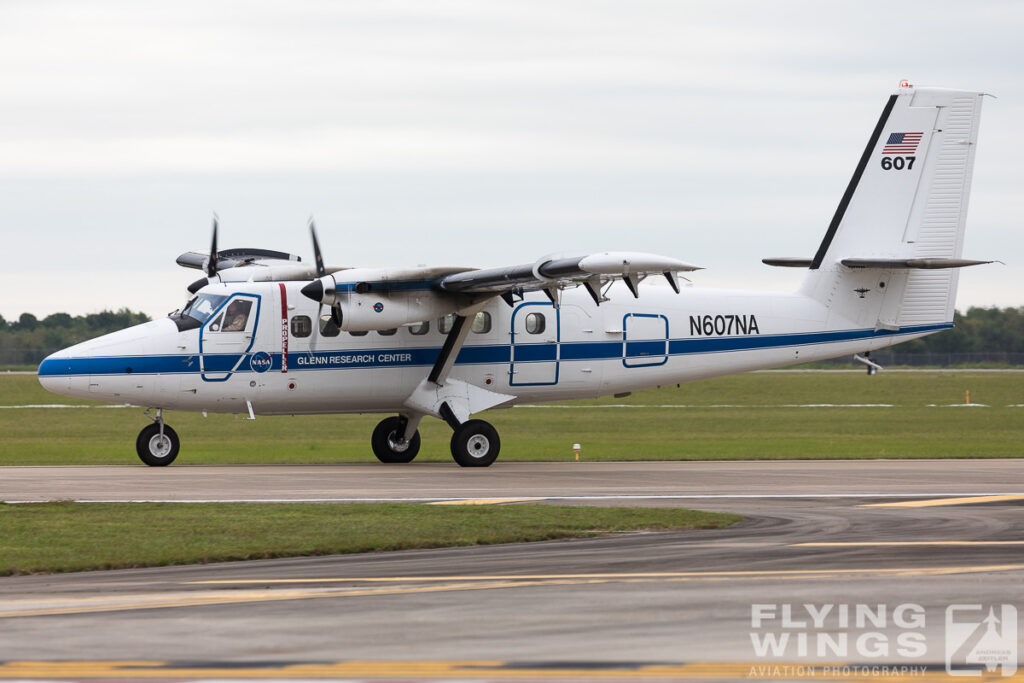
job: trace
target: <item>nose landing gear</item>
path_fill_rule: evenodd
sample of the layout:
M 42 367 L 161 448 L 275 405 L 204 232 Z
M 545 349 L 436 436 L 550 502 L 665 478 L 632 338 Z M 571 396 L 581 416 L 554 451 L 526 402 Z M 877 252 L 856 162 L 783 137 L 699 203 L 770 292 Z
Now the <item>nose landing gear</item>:
M 155 418 L 146 413 L 154 422 L 140 431 L 136 443 L 136 451 L 142 462 L 149 466 L 165 466 L 171 464 L 178 455 L 180 444 L 179 438 L 175 431 L 164 423 L 162 415 L 162 409 L 157 409 L 157 414 Z

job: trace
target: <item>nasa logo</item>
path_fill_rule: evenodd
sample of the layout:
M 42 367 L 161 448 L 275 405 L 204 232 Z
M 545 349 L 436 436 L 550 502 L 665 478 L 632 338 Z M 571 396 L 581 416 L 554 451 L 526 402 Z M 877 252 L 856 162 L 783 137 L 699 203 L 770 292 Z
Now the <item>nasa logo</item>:
M 382 303 L 380 302 L 376 302 L 373 307 L 374 311 L 378 313 L 382 312 L 384 307 Z
M 262 373 L 270 370 L 272 363 L 272 357 L 267 352 L 258 352 L 251 357 L 250 362 L 250 366 L 253 371 L 258 373 Z

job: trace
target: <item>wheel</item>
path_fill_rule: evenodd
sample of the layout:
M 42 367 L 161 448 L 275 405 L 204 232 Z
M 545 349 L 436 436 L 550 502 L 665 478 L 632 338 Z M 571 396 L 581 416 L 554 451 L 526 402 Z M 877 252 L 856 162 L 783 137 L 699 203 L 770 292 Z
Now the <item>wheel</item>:
M 485 467 L 491 465 L 498 456 L 500 449 L 500 440 L 496 429 L 486 421 L 480 420 L 469 420 L 461 425 L 455 430 L 451 440 L 451 450 L 454 460 L 462 467 Z
M 420 446 L 420 435 L 418 429 L 409 441 L 403 444 L 397 444 L 401 435 L 400 430 L 404 431 L 406 421 L 397 416 L 384 419 L 374 429 L 371 439 L 372 450 L 379 461 L 386 463 L 407 463 L 412 461 L 418 453 Z
M 137 452 L 140 458 L 148 466 L 165 466 L 171 464 L 178 455 L 180 444 L 179 438 L 174 430 L 165 424 L 163 428 L 163 435 L 160 434 L 160 427 L 156 422 L 141 430 L 136 443 Z

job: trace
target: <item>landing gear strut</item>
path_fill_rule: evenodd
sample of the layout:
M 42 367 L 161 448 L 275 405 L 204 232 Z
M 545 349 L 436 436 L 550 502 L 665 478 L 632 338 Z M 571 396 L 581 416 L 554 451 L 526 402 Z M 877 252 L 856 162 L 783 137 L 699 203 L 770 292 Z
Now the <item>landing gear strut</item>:
M 374 430 L 371 439 L 371 444 L 374 454 L 383 463 L 407 463 L 412 461 L 418 453 L 420 446 L 420 435 L 417 429 L 410 438 L 405 438 L 406 428 L 409 420 L 402 416 L 394 416 L 382 420 Z
M 166 466 L 172 463 L 178 455 L 180 445 L 180 441 L 175 431 L 164 423 L 162 415 L 162 409 L 158 409 L 156 418 L 147 415 L 154 421 L 140 432 L 136 442 L 137 454 L 146 465 L 153 466 Z
M 516 397 L 497 393 L 455 379 L 449 379 L 450 372 L 470 330 L 468 314 L 476 314 L 470 309 L 463 313 L 456 314 L 441 350 L 429 374 L 412 392 L 403 404 L 407 412 L 382 420 L 374 431 L 371 441 L 375 456 L 383 462 L 411 462 L 420 447 L 420 438 L 417 427 L 420 420 L 428 415 L 442 419 L 452 428 L 451 451 L 454 460 L 462 467 L 487 467 L 495 461 L 500 451 L 500 440 L 496 429 L 486 421 L 469 419 L 469 415 L 499 405 Z M 479 302 L 477 310 L 484 305 Z

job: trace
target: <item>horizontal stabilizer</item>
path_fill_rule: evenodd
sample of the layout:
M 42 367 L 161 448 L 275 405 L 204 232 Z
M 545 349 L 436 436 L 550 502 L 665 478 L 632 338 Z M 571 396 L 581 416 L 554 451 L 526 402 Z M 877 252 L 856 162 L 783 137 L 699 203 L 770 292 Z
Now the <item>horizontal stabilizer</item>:
M 906 269 L 947 269 L 989 264 L 995 261 L 991 261 L 945 258 L 920 258 L 898 259 L 856 258 L 841 259 L 841 264 L 849 268 Z M 770 266 L 800 268 L 809 268 L 813 260 L 807 258 L 791 257 L 762 258 L 762 263 Z
M 900 259 L 875 259 L 847 258 L 840 261 L 845 267 L 854 268 L 899 269 L 947 269 L 989 264 L 994 261 L 986 261 L 951 258 L 922 258 Z
M 762 262 L 766 265 L 778 267 L 809 268 L 812 262 L 811 258 L 789 257 L 762 258 Z

